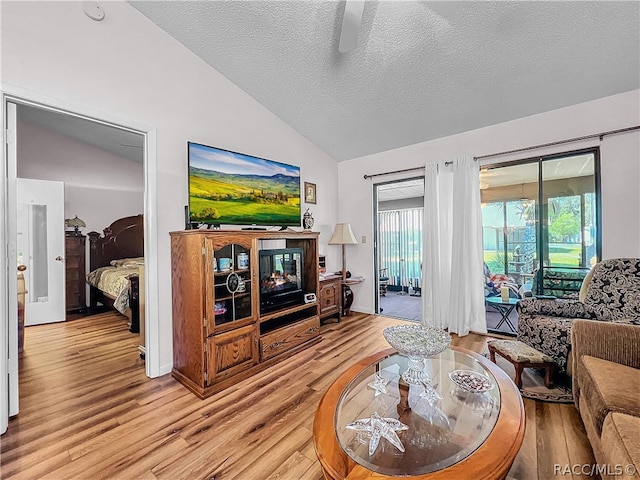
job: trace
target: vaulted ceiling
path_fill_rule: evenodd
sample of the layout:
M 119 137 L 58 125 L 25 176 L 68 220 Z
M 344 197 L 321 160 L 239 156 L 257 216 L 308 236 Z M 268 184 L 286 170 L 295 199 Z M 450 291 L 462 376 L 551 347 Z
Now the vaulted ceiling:
M 640 88 L 640 3 L 636 1 L 513 1 L 443 2 L 366 0 L 356 48 L 347 54 L 338 51 L 345 1 L 296 0 L 158 1 L 134 1 L 130 4 L 243 90 L 338 161 L 342 161 L 442 137 Z
M 338 51 L 345 1 L 291 0 L 168 0 L 133 1 L 129 3 L 251 96 L 338 161 L 361 157 L 640 88 L 640 1 L 482 1 L 476 2 L 456 1 L 434 2 L 365 0 L 356 49 L 344 54 Z M 122 130 L 25 106 L 21 111 L 20 119 L 62 133 L 132 160 L 142 161 L 142 137 Z M 108 19 L 109 2 L 102 4 Z

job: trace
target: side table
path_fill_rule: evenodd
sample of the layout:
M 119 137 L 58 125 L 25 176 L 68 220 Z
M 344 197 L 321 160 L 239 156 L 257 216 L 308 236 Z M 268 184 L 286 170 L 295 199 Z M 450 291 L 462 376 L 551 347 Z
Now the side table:
M 513 310 L 516 306 L 519 300 L 520 299 L 510 298 L 506 301 L 503 301 L 500 296 L 493 297 L 486 297 L 485 300 L 487 304 L 491 305 L 494 309 L 500 313 L 502 317 L 494 329 L 498 329 L 505 321 L 513 333 L 517 332 L 515 326 L 513 325 L 508 317 Z
M 336 317 L 338 322 L 340 321 L 342 314 L 341 287 L 341 276 L 337 275 L 329 275 L 320 278 L 320 293 L 319 297 L 320 305 L 320 318 L 321 322 L 325 319 Z
M 365 280 L 361 277 L 356 277 L 354 278 L 349 278 L 342 281 L 342 289 L 343 293 L 342 298 L 342 315 L 347 316 L 351 315 L 351 305 L 353 304 L 354 296 L 353 292 L 350 287 L 350 286 L 358 284 L 363 282 Z

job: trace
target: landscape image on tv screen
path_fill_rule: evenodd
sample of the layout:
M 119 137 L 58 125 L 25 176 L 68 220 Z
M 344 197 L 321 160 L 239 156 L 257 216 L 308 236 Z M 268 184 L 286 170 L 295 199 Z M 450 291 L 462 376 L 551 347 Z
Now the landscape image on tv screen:
M 300 226 L 300 168 L 270 160 L 190 142 L 188 148 L 190 221 L 199 223 L 253 225 Z

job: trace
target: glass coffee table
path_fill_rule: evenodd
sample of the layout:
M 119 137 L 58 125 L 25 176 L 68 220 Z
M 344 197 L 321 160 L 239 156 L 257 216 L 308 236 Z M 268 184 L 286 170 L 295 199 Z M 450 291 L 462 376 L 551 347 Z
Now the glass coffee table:
M 331 385 L 320 402 L 314 421 L 313 436 L 318 458 L 326 479 L 395 478 L 435 479 L 456 478 L 491 479 L 504 478 L 520 448 L 524 434 L 524 410 L 519 392 L 509 377 L 499 368 L 480 355 L 457 347 L 453 347 L 428 359 L 427 368 L 441 399 L 433 404 L 420 396 L 421 387 L 406 384 L 399 376 L 407 369 L 407 358 L 390 349 L 377 353 L 353 365 Z

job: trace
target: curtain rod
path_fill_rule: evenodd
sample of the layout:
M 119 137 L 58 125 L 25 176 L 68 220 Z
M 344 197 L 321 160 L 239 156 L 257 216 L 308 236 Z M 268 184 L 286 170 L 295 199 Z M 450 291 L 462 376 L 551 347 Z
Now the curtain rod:
M 601 142 L 604 137 L 610 135 L 630 132 L 640 129 L 640 125 L 635 125 L 637 126 L 630 127 L 577 137 L 569 139 L 557 141 L 511 150 L 473 157 L 475 161 L 509 154 L 516 153 L 569 143 L 595 138 L 599 138 Z M 369 175 L 365 174 L 363 179 L 367 179 L 379 176 L 408 172 L 413 171 L 424 170 L 424 166 L 420 167 L 417 167 L 381 173 L 371 174 Z M 445 165 L 449 165 L 454 162 L 445 162 Z
M 605 136 L 616 134 L 624 133 L 640 129 L 640 125 L 636 125 L 636 126 L 604 132 L 563 140 L 527 147 L 506 151 L 485 155 L 474 157 L 477 160 L 484 159 L 515 153 L 527 151 L 574 142 L 595 138 L 599 138 L 601 142 Z
M 416 167 L 399 170 L 392 171 L 388 172 L 372 174 L 369 175 L 365 174 L 363 179 L 367 179 L 379 176 L 389 175 L 391 174 L 409 172 L 414 171 L 423 170 L 426 168 L 423 166 L 421 167 Z

